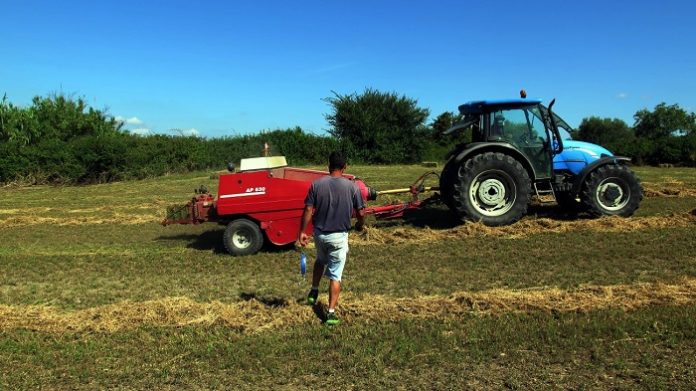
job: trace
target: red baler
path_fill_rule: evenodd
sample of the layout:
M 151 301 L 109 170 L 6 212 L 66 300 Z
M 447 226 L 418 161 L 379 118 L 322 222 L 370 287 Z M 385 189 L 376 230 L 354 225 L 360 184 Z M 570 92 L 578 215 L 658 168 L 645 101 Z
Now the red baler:
M 221 174 L 219 178 L 217 197 L 215 198 L 203 187 L 185 206 L 170 209 L 162 225 L 177 224 L 197 224 L 212 221 L 227 225 L 223 240 L 226 248 L 232 255 L 244 255 L 256 253 L 264 243 L 264 237 L 273 245 L 286 245 L 298 239 L 305 198 L 312 181 L 329 174 L 324 171 L 305 169 L 283 166 L 244 170 L 244 158 L 241 172 Z M 397 204 L 365 208 L 366 214 L 372 214 L 379 218 L 388 218 L 401 217 L 405 210 L 420 207 L 424 201 L 418 199 L 418 193 L 437 189 L 422 186 L 423 176 L 413 185 L 408 188 L 377 192 L 352 175 L 343 175 L 357 184 L 365 201 L 375 200 L 378 194 L 404 193 L 409 192 L 413 195 L 411 201 Z M 310 224 L 306 233 L 311 233 L 313 228 Z

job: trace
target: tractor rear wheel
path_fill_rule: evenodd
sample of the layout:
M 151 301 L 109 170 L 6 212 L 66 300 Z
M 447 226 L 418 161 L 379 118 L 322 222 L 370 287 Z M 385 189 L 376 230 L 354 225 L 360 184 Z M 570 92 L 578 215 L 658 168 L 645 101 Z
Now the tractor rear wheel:
M 440 176 L 440 184 L 439 182 L 441 198 L 444 204 L 451 210 L 456 211 L 456 206 L 454 200 L 455 184 L 458 180 L 457 173 L 460 166 L 452 158 L 445 166 Z
M 640 182 L 633 172 L 626 165 L 610 164 L 598 168 L 590 174 L 584 185 L 581 195 L 582 202 L 587 208 L 589 214 L 596 217 L 604 215 L 616 215 L 626 217 L 631 216 L 638 207 L 642 198 L 642 188 Z
M 489 226 L 497 226 L 511 224 L 517 221 L 526 213 L 531 194 L 531 181 L 528 173 L 521 163 L 512 157 L 501 153 L 486 152 L 469 159 L 463 163 L 458 173 L 458 180 L 455 185 L 454 200 L 457 212 L 461 218 L 474 221 L 480 221 Z
M 254 254 L 263 246 L 263 235 L 258 225 L 254 222 L 247 219 L 241 218 L 231 221 L 228 225 L 223 236 L 223 240 L 225 247 L 230 254 L 237 256 Z

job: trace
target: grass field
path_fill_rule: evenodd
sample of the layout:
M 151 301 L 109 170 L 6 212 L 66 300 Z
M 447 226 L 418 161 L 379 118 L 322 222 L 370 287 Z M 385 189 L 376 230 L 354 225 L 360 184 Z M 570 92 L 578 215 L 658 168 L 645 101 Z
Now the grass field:
M 331 329 L 321 324 L 320 314 L 302 304 L 308 285 L 298 274 L 298 253 L 292 248 L 266 248 L 258 255 L 234 258 L 225 253 L 221 242 L 223 227 L 213 224 L 161 227 L 165 206 L 184 201 L 200 183 L 215 189 L 216 181 L 206 172 L 147 180 L 80 187 L 0 187 L 0 389 L 247 389 L 268 388 L 291 389 L 502 389 L 696 389 L 696 168 L 635 168 L 643 182 L 646 196 L 634 218 L 569 219 L 548 206 L 534 206 L 523 220 L 509 227 L 490 228 L 475 224 L 459 224 L 440 206 L 410 214 L 401 222 L 371 222 L 366 234 L 351 233 L 351 248 L 339 311 L 344 323 Z M 348 169 L 379 189 L 404 187 L 428 169 L 417 166 L 358 166 Z M 325 284 L 319 300 L 326 304 Z

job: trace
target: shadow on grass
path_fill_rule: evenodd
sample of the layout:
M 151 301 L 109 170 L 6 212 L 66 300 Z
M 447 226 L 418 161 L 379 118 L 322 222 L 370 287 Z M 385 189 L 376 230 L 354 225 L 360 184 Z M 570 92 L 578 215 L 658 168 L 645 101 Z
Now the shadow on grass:
M 325 323 L 327 318 L 326 315 L 326 309 L 324 305 L 320 303 L 316 303 L 316 304 L 312 306 L 312 309 L 315 314 L 320 321 L 321 323 Z
M 216 254 L 229 254 L 226 249 L 223 242 L 224 229 L 220 230 L 215 229 L 206 231 L 201 233 L 180 234 L 156 237 L 155 241 L 179 241 L 188 242 L 185 247 L 192 249 L 204 251 L 211 251 Z M 260 252 L 271 253 L 283 253 L 295 250 L 295 244 L 291 243 L 284 245 L 278 246 L 271 243 L 266 238 Z
M 373 221 L 370 225 L 381 228 L 408 225 L 420 228 L 428 227 L 432 229 L 441 230 L 451 229 L 464 224 L 454 213 L 444 206 L 440 205 L 405 211 L 403 218 L 390 220 L 381 220 Z M 166 236 L 160 236 L 155 240 L 182 241 L 189 242 L 185 247 L 197 250 L 210 251 L 216 254 L 228 254 L 223 242 L 223 236 L 224 230 L 212 229 L 201 233 L 181 234 Z M 562 221 L 590 219 L 588 215 L 571 211 L 564 211 L 554 205 L 537 205 L 533 204 L 529 206 L 526 218 L 545 218 Z M 295 250 L 294 243 L 278 246 L 271 244 L 266 239 L 261 252 L 274 253 L 283 253 Z
M 527 217 L 548 218 L 549 219 L 562 221 L 581 220 L 589 220 L 593 218 L 586 213 L 575 210 L 565 210 L 555 205 L 545 205 L 533 204 L 528 207 Z
M 453 212 L 444 206 L 432 206 L 419 209 L 409 210 L 405 212 L 403 218 L 391 220 L 378 220 L 372 224 L 380 228 L 404 225 L 404 224 L 416 227 L 423 228 L 428 227 L 432 229 L 452 229 L 465 223 Z M 546 218 L 554 220 L 565 221 L 590 219 L 589 215 L 572 211 L 563 210 L 554 205 L 535 205 L 533 204 L 528 207 L 526 218 Z
M 289 304 L 287 300 L 283 298 L 279 297 L 270 297 L 258 296 L 254 293 L 245 292 L 240 293 L 240 299 L 247 301 L 255 300 L 269 307 L 276 308 L 285 307 Z
M 189 243 L 185 247 L 198 250 L 211 251 L 217 254 L 223 254 L 227 253 L 223 243 L 223 236 L 224 230 L 209 230 L 201 233 L 181 234 L 165 236 L 159 236 L 154 240 L 177 241 L 184 241 Z
M 255 293 L 247 292 L 242 292 L 239 296 L 241 300 L 248 301 L 254 300 L 272 308 L 281 308 L 290 305 L 287 299 L 280 297 L 269 297 L 259 296 Z M 325 305 L 318 301 L 315 305 L 311 305 L 312 310 L 321 323 L 326 323 L 326 315 L 327 309 Z M 305 302 L 304 298 L 297 301 L 299 303 Z

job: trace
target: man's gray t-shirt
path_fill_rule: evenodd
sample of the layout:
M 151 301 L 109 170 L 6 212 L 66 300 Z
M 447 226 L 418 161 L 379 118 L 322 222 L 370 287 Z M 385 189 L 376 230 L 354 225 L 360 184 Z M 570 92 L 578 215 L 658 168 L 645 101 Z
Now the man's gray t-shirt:
M 320 231 L 325 232 L 347 232 L 351 227 L 351 218 L 354 209 L 358 210 L 364 208 L 364 203 L 358 187 L 355 183 L 343 177 L 325 176 L 313 182 L 305 199 L 305 205 L 314 207 L 313 223 L 314 227 Z

